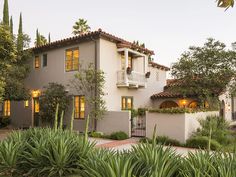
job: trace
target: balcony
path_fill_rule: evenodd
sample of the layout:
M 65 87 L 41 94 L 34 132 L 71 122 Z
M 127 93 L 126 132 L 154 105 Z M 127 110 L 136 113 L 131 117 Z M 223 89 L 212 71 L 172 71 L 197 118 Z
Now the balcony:
M 145 76 L 145 74 L 133 71 L 129 74 L 125 73 L 127 72 L 123 70 L 121 70 L 117 72 L 117 87 L 124 87 L 133 88 L 146 87 L 146 84 L 147 80 Z

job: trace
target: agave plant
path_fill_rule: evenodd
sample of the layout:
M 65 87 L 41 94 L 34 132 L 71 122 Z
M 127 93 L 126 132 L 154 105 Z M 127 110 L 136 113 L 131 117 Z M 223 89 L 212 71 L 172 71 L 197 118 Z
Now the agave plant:
M 86 162 L 82 163 L 81 167 L 83 170 L 79 174 L 83 177 L 134 177 L 134 170 L 136 163 L 133 163 L 132 158 L 122 153 L 116 153 L 109 151 L 103 150 L 95 152 L 95 155 L 91 156 L 93 158 L 89 158 Z
M 163 146 L 150 144 L 146 143 L 142 143 L 134 147 L 133 145 L 133 147 L 131 152 L 132 160 L 137 163 L 135 166 L 135 174 L 136 176 L 155 177 L 164 177 L 162 176 L 169 177 L 176 176 L 178 173 L 178 168 L 180 167 L 181 163 L 181 158 L 174 151 L 169 148 L 164 148 Z
M 19 163 L 20 155 L 23 150 L 23 146 L 24 144 L 22 135 L 18 132 L 15 132 L 11 134 L 10 137 L 0 143 L 0 175 L 13 176 L 19 176 L 20 171 L 19 170 Z

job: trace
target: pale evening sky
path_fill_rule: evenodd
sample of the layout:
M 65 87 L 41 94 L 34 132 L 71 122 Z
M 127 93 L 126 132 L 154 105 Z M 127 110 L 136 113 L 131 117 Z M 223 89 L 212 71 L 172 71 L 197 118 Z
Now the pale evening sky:
M 14 31 L 16 34 L 18 27 L 19 12 L 23 12 L 23 26 L 24 32 L 30 35 L 33 42 L 34 40 L 37 27 L 43 35 L 47 37 L 50 31 L 52 41 L 71 36 L 73 23 L 79 18 L 87 19 L 89 24 L 94 31 L 100 28 L 107 32 L 130 41 L 137 40 L 145 43 L 147 48 L 155 51 L 155 61 L 168 66 L 179 58 L 180 54 L 184 51 L 191 45 L 202 45 L 206 38 L 211 37 L 223 41 L 229 48 L 231 43 L 236 41 L 236 8 L 231 8 L 225 12 L 224 9 L 218 8 L 216 6 L 215 0 L 171 0 L 167 1 L 163 0 L 148 0 L 144 1 L 138 0 L 80 0 L 15 0 L 9 0 L 9 5 L 10 13 L 13 17 L 14 21 Z M 4 0 L 0 0 L 0 19 L 2 19 L 2 9 Z

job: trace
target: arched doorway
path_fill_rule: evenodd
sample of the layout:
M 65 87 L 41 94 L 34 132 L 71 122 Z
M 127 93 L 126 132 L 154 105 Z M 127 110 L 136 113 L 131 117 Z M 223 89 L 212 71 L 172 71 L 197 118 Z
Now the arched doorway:
M 165 101 L 161 103 L 160 108 L 160 109 L 167 108 L 179 107 L 177 103 L 173 101 Z
M 225 118 L 225 101 L 223 100 L 221 101 L 220 110 L 220 117 Z
M 198 107 L 198 103 L 195 99 L 194 101 L 190 102 L 188 106 L 189 108 L 193 108 L 194 109 Z

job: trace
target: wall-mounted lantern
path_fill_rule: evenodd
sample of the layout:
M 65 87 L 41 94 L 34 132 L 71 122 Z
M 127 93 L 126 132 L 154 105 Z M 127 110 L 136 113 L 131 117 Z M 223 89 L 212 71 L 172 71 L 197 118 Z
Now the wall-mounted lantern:
M 41 93 L 40 90 L 32 90 L 31 94 L 33 98 L 35 98 L 39 97 Z

